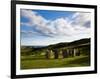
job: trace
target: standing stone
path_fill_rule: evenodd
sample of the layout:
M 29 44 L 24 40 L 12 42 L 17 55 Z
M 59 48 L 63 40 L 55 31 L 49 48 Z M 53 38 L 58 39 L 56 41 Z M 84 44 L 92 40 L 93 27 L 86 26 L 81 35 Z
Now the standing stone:
M 68 57 L 67 50 L 65 48 L 62 52 L 63 58 L 67 58 Z
M 74 57 L 74 49 L 71 49 L 71 53 L 72 55 L 70 56 Z
M 78 49 L 77 57 L 78 56 L 80 56 L 80 50 Z
M 80 52 L 79 48 L 75 49 L 77 50 L 76 55 L 76 56 L 80 56 Z
M 57 59 L 58 59 L 58 50 L 56 49 L 53 50 L 54 54 L 54 58 Z
M 50 55 L 50 54 L 49 50 L 46 50 L 46 55 L 45 53 L 46 59 L 49 59 Z
M 70 51 L 71 50 L 67 49 L 67 54 L 68 58 L 70 55 Z
M 74 50 L 74 56 L 76 56 L 76 54 L 77 50 L 75 48 Z
M 50 51 L 50 58 L 53 59 L 54 57 L 54 53 L 51 49 Z
M 59 54 L 59 58 L 63 58 L 62 51 L 62 49 L 60 49 Z
M 69 49 L 69 56 L 71 56 L 71 49 Z

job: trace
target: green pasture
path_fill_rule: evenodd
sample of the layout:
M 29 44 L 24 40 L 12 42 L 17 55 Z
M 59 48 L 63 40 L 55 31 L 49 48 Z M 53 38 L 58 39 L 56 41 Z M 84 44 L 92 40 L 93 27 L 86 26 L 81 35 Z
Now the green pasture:
M 54 59 L 47 59 L 43 56 L 45 55 L 41 55 L 35 56 L 36 55 L 32 55 L 28 56 L 21 56 L 21 66 L 20 64 L 22 70 L 23 69 L 35 69 L 39 68 L 37 69 L 42 68 L 53 68 L 68 67 L 77 67 L 90 66 L 90 57 L 88 55 L 84 55 L 72 57 L 66 58 L 62 59 L 64 58 Z

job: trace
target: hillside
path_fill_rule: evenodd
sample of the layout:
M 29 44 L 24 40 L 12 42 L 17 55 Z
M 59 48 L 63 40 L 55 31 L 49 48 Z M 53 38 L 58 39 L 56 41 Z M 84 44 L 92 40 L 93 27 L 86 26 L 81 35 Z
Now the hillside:
M 65 67 L 79 67 L 90 66 L 90 38 L 88 39 L 82 39 L 70 42 L 62 42 L 60 43 L 47 46 L 21 46 L 21 69 L 31 69 L 46 68 L 56 68 L 60 67 L 58 68 Z M 56 52 L 52 49 L 57 49 L 56 51 L 58 52 L 54 53 Z M 72 53 L 75 52 L 73 49 L 76 50 L 76 53 Z M 66 51 L 66 50 L 70 50 L 71 51 Z M 50 50 L 47 50 L 48 49 Z
M 90 38 L 86 39 L 82 39 L 70 42 L 65 42 L 52 45 L 47 46 L 50 48 L 59 48 L 71 46 L 75 46 L 83 44 L 90 43 Z
M 37 52 L 43 51 L 47 49 L 57 49 L 65 47 L 74 46 L 80 45 L 88 43 L 90 44 L 90 38 L 86 39 L 88 38 L 84 39 L 82 39 L 70 42 L 64 42 L 60 43 L 47 46 L 42 46 L 44 47 L 40 46 L 42 47 L 38 46 L 40 47 L 36 46 L 38 47 L 34 46 L 21 46 L 21 54 L 24 55 L 30 55 L 32 51 L 33 52 L 34 50 L 34 53 L 39 53 Z

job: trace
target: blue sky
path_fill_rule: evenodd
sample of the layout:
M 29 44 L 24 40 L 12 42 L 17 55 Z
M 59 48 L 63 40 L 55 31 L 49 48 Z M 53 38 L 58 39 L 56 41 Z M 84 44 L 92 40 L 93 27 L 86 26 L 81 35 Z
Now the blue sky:
M 21 15 L 20 19 L 21 19 L 20 25 L 21 31 L 20 29 L 21 35 L 21 45 L 30 46 L 35 45 L 33 46 L 42 45 L 48 45 L 57 43 L 62 42 L 68 42 L 84 38 L 89 38 L 91 33 L 90 28 L 90 13 L 77 12 L 69 11 L 60 11 L 44 10 L 35 10 L 21 9 Z

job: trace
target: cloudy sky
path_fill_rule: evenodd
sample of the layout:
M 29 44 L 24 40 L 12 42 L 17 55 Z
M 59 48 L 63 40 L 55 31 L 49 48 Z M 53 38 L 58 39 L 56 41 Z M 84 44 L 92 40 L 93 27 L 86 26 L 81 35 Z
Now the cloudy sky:
M 27 46 L 32 45 L 36 46 L 39 45 L 48 45 L 57 43 L 62 42 L 68 42 L 81 39 L 84 38 L 89 38 L 91 33 L 90 34 L 91 30 L 90 32 L 91 25 L 90 20 L 91 19 L 90 14 L 92 13 L 81 12 L 65 11 L 58 11 L 42 10 L 31 10 L 21 9 L 21 14 L 20 18 L 21 20 L 20 24 L 21 28 L 21 45 L 29 45 Z

